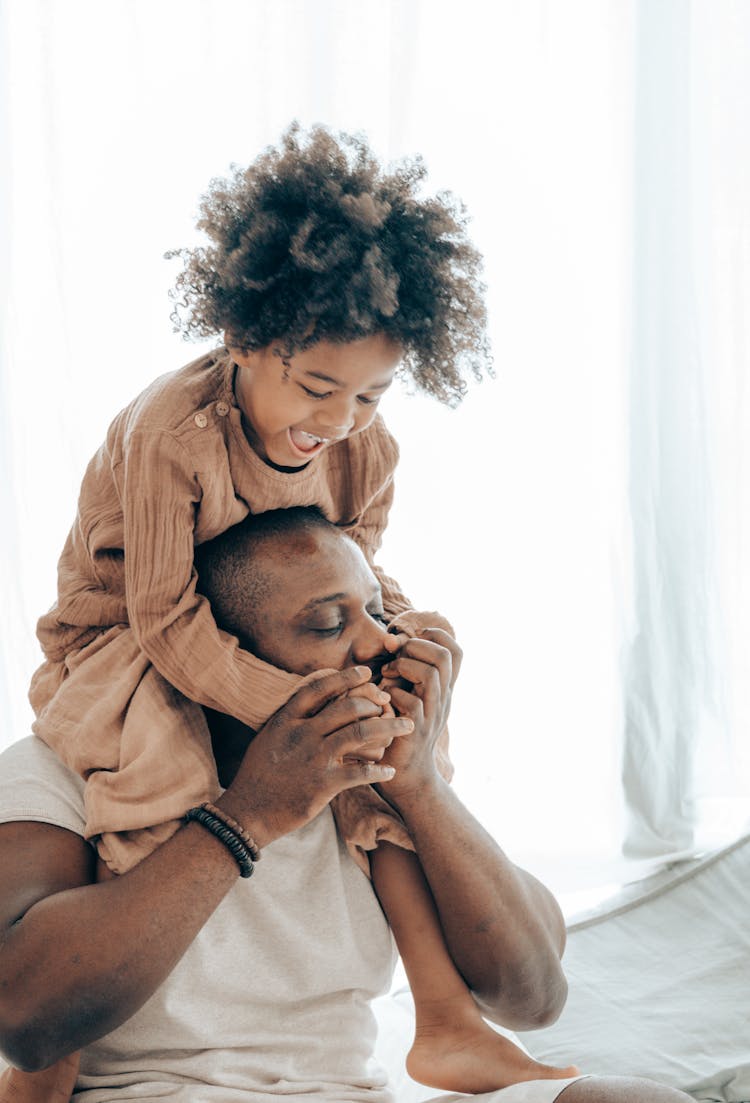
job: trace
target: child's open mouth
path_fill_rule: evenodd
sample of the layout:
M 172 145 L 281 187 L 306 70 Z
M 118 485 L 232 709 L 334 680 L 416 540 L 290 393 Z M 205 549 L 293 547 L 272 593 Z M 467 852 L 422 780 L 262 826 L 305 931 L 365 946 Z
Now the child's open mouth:
M 309 458 L 316 454 L 329 443 L 328 438 L 321 438 L 298 428 L 293 428 L 288 430 L 289 437 L 291 445 L 294 451 L 299 454 Z

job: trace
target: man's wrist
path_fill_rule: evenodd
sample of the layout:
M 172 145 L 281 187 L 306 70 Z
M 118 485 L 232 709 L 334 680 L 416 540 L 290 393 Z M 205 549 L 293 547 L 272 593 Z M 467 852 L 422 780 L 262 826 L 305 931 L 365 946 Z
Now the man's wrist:
M 260 851 L 278 836 L 257 810 L 248 809 L 248 803 L 243 801 L 234 799 L 231 789 L 227 789 L 222 795 L 217 798 L 215 804 L 239 822 L 245 830 L 251 835 Z
M 416 780 L 405 780 L 399 785 L 398 772 L 392 781 L 375 787 L 383 798 L 395 809 L 406 823 L 429 808 L 432 813 L 445 797 L 445 792 L 449 787 L 447 783 L 436 770 L 434 775 Z

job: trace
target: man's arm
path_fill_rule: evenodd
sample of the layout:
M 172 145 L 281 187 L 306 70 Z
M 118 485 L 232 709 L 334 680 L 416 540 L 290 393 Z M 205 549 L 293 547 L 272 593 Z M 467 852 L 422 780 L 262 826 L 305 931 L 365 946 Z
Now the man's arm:
M 122 876 L 93 885 L 93 853 L 80 836 L 49 824 L 15 822 L 0 825 L 0 1049 L 16 1066 L 34 1072 L 111 1031 L 135 1013 L 167 977 L 238 877 L 238 867 L 228 848 L 197 823 L 187 824 L 142 862 Z M 305 686 L 261 729 L 250 744 L 233 781 L 217 802 L 250 832 L 260 847 L 312 820 L 342 789 L 389 778 L 391 770 L 378 762 L 351 760 L 362 751 L 380 751 L 412 724 L 402 719 L 380 717 L 381 708 L 366 698 L 349 698 L 346 692 L 370 679 L 369 668 L 350 668 Z
M 511 862 L 441 778 L 433 786 L 395 804 L 406 823 L 436 903 L 448 947 L 456 965 L 487 1014 L 511 1029 L 530 1029 L 555 1021 L 564 1006 L 567 989 L 560 963 L 564 942 L 564 922 L 554 898 L 534 877 Z
M 377 788 L 404 818 L 433 894 L 451 956 L 488 1016 L 513 1029 L 531 1029 L 555 1020 L 564 1006 L 567 989 L 560 961 L 566 939 L 561 911 L 550 892 L 528 872 L 513 864 L 436 771 L 433 748 L 448 711 L 460 651 L 447 634 L 436 629 L 428 638 L 411 640 L 384 671 L 387 677 L 400 677 L 412 684 L 412 692 L 389 685 L 395 709 L 415 720 L 415 734 L 392 745 L 382 759 L 396 767 L 396 777 Z
M 41 823 L 14 822 L 0 826 L 0 930 L 0 1048 L 13 1064 L 33 1072 L 108 1033 L 136 1012 L 169 974 L 237 878 L 238 870 L 232 854 L 212 835 L 195 824 L 188 825 L 126 875 L 93 885 L 93 852 L 83 839 L 64 829 Z

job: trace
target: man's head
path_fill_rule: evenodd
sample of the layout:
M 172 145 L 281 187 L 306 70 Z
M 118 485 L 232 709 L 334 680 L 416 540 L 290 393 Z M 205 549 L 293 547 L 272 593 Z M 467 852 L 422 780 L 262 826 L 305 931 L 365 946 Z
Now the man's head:
M 213 540 L 196 548 L 195 560 L 199 578 L 198 589 L 209 599 L 218 626 L 238 637 L 241 645 L 266 661 L 294 673 L 305 674 L 324 668 L 340 669 L 355 664 L 370 665 L 376 675 L 386 658 L 384 643 L 386 631 L 380 586 L 359 547 L 316 509 L 299 507 L 251 516 Z

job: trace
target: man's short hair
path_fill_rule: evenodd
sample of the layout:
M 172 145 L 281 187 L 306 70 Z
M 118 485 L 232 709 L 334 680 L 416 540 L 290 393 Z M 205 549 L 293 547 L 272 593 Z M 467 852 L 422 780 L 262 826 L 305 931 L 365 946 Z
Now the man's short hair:
M 310 548 L 310 536 L 319 531 L 339 531 L 317 506 L 309 506 L 275 510 L 255 515 L 251 514 L 213 539 L 195 547 L 194 561 L 198 575 L 197 590 L 209 600 L 218 627 L 238 637 L 241 647 L 252 650 L 254 633 L 264 612 L 267 599 L 276 584 L 271 575 L 269 558 L 264 554 L 273 543 L 275 561 L 296 557 Z

